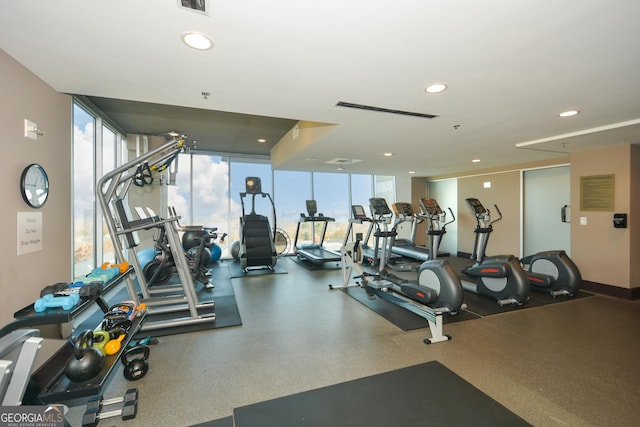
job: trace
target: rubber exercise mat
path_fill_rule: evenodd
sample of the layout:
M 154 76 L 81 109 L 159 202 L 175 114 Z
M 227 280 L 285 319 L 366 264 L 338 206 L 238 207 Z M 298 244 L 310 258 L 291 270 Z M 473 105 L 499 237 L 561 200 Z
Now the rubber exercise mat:
M 211 322 L 188 324 L 181 326 L 176 326 L 144 332 L 140 332 L 135 336 L 139 338 L 150 335 L 157 337 L 206 330 L 242 325 L 242 321 L 240 315 L 237 305 L 233 288 L 226 265 L 221 264 L 212 268 L 212 279 L 214 286 L 212 291 L 205 290 L 202 286 L 198 285 L 197 290 L 197 295 L 200 301 L 214 300 L 215 304 L 212 310 L 216 315 L 215 321 Z M 185 312 L 177 312 L 173 313 L 167 313 L 150 316 L 151 321 L 169 320 L 173 318 L 185 316 Z M 207 314 L 205 310 L 199 311 L 199 314 Z
M 551 294 L 542 292 L 532 291 L 530 295 L 530 300 L 545 305 L 557 303 L 564 302 L 587 297 L 593 296 L 594 294 L 588 292 L 582 291 L 577 291 L 575 295 L 573 296 L 560 295 L 555 297 Z
M 537 302 L 529 300 L 524 305 L 511 304 L 503 306 L 500 306 L 495 299 L 484 295 L 481 295 L 464 290 L 464 303 L 467 304 L 467 310 L 483 317 L 486 316 L 498 314 L 535 307 L 539 307 L 543 305 Z
M 398 426 L 509 426 L 514 427 L 531 425 L 437 361 L 426 363 L 363 378 L 234 409 L 234 427 L 276 426 L 334 427 L 351 426 L 381 427 Z
M 239 262 L 237 261 L 225 261 L 225 262 L 229 269 L 231 278 L 250 277 L 254 276 L 258 276 L 270 274 L 287 274 L 287 271 L 281 266 L 277 262 L 272 271 L 271 269 L 265 268 L 258 268 L 252 267 L 246 272 L 243 271 Z
M 228 416 L 230 417 L 225 417 L 220 419 L 206 422 L 190 426 L 191 427 L 234 427 L 233 418 L 232 416 Z
M 427 320 L 420 316 L 374 295 L 371 299 L 364 289 L 359 287 L 342 289 L 345 293 L 372 310 L 393 324 L 404 331 L 419 329 L 428 327 Z M 455 315 L 443 314 L 443 320 L 444 324 L 454 323 L 460 321 L 475 319 L 481 317 L 475 314 L 464 310 Z
M 296 256 L 291 256 L 289 259 L 304 268 L 310 271 L 314 271 L 335 270 L 341 268 L 341 261 L 332 261 L 320 263 L 313 263 L 307 260 L 300 259 Z

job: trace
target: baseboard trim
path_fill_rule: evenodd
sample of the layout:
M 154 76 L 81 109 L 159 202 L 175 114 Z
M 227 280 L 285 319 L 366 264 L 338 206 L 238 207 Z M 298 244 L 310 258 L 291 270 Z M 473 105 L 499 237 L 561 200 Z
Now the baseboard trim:
M 589 291 L 614 297 L 619 298 L 631 300 L 635 300 L 640 298 L 640 288 L 623 288 L 615 286 L 594 282 L 583 280 L 581 290 Z
M 632 288 L 623 288 L 616 286 L 595 282 L 584 280 L 582 282 L 581 290 L 592 292 L 623 299 L 632 300 L 640 299 L 640 287 Z M 464 258 L 470 259 L 471 255 L 470 253 L 462 252 L 457 252 L 457 257 Z

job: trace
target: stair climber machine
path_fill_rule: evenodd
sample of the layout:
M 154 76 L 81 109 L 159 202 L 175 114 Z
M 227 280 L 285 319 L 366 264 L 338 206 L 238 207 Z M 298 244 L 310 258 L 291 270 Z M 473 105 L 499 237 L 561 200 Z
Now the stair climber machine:
M 315 200 L 306 200 L 306 204 L 307 214 L 301 213 L 297 227 L 294 242 L 294 250 L 299 259 L 306 260 L 314 264 L 321 264 L 327 262 L 339 262 L 341 258 L 339 253 L 328 249 L 323 246 L 327 228 L 329 222 L 335 222 L 334 218 L 325 216 L 317 211 L 317 204 Z M 319 243 L 303 244 L 298 243 L 302 223 L 310 223 L 312 227 L 312 236 L 315 237 L 315 223 L 322 223 L 322 230 L 319 239 Z
M 276 236 L 275 229 L 276 215 L 274 202 L 269 193 L 262 192 L 261 187 L 261 181 L 259 177 L 247 177 L 245 180 L 246 192 L 241 192 L 240 196 L 242 207 L 242 216 L 240 219 L 240 239 L 239 258 L 242 270 L 246 273 L 249 269 L 260 268 L 266 268 L 273 271 L 278 257 L 275 242 Z M 266 216 L 260 215 L 255 212 L 255 199 L 257 195 L 269 199 L 273 211 L 274 225 L 273 229 L 270 227 L 269 220 Z M 251 195 L 251 212 L 245 215 L 245 209 L 244 198 Z
M 387 241 L 397 230 L 388 230 L 387 222 L 381 219 L 390 213 L 386 200 L 382 198 L 371 198 L 370 203 L 377 234 L 383 241 L 378 269 L 373 273 L 366 270 L 364 266 L 362 249 L 358 238 L 353 242 L 349 242 L 341 248 L 342 276 L 343 284 L 337 286 L 329 285 L 330 289 L 362 287 L 371 298 L 379 297 L 410 311 L 426 319 L 432 336 L 423 341 L 427 344 L 448 341 L 451 337 L 442 333 L 443 323 L 442 316 L 446 313 L 455 314 L 466 307 L 463 303 L 463 290 L 459 279 L 447 260 L 428 260 L 419 267 L 417 280 L 413 282 L 388 273 L 385 268 L 387 257 Z M 432 243 L 436 248 L 442 235 L 433 239 Z M 354 278 L 359 282 L 350 283 L 354 269 L 357 274 Z
M 465 290 L 493 298 L 501 306 L 512 304 L 523 305 L 528 298 L 530 291 L 529 280 L 518 259 L 512 255 L 500 255 L 488 257 L 484 256 L 490 235 L 493 230 L 493 224 L 503 218 L 498 207 L 494 205 L 499 216 L 497 219 L 492 220 L 489 210 L 485 209 L 479 200 L 475 198 L 467 198 L 466 201 L 474 213 L 476 221 L 474 246 L 471 258 L 475 263 L 470 267 L 463 269 L 462 273 L 474 279 L 473 283 L 462 279 L 462 285 Z

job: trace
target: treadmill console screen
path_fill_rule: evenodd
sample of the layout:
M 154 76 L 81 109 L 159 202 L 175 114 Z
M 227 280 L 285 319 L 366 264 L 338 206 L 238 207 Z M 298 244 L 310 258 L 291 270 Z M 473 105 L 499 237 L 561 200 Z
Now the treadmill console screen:
M 245 180 L 246 189 L 246 193 L 249 194 L 258 194 L 262 193 L 261 188 L 261 179 L 258 177 L 247 177 Z
M 352 206 L 352 210 L 353 218 L 356 219 L 367 219 L 366 213 L 364 207 L 361 205 L 354 205 Z
M 472 209 L 476 215 L 483 215 L 487 212 L 486 210 L 480 201 L 476 198 L 467 198 L 466 200 L 469 205 Z
M 421 206 L 424 211 L 429 215 L 441 215 L 443 212 L 436 200 L 432 198 L 421 198 L 420 201 Z
M 398 202 L 391 205 L 395 214 L 399 216 L 403 216 L 410 217 L 414 215 L 413 205 L 412 207 L 411 203 L 405 202 Z
M 315 216 L 315 215 L 317 212 L 317 204 L 315 200 L 306 200 L 306 207 L 308 215 L 311 217 Z
M 389 215 L 391 214 L 388 204 L 384 198 L 370 198 L 369 200 L 371 209 L 374 216 Z

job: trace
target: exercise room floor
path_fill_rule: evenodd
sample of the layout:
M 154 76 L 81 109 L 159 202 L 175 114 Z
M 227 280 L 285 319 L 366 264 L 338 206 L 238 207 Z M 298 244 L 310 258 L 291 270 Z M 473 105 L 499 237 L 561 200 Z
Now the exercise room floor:
M 126 422 L 116 418 L 101 421 L 99 425 L 150 426 L 187 426 L 233 415 L 233 408 L 434 360 L 438 361 L 531 424 L 538 426 L 638 426 L 640 416 L 640 302 L 596 296 L 445 325 L 444 332 L 454 338 L 450 341 L 429 346 L 422 343 L 430 335 L 428 328 L 405 333 L 340 290 L 328 290 L 328 284 L 341 284 L 341 270 L 309 271 L 285 257 L 277 262 L 289 273 L 232 279 L 243 326 L 161 337 L 159 344 L 151 347 L 150 372 L 138 382 L 128 382 L 116 371 L 104 394 L 106 398 L 122 395 L 130 386 L 139 388 L 139 405 L 137 418 Z M 70 422 L 80 420 L 84 407 L 71 407 Z M 384 405 L 384 395 L 380 397 L 373 405 Z

